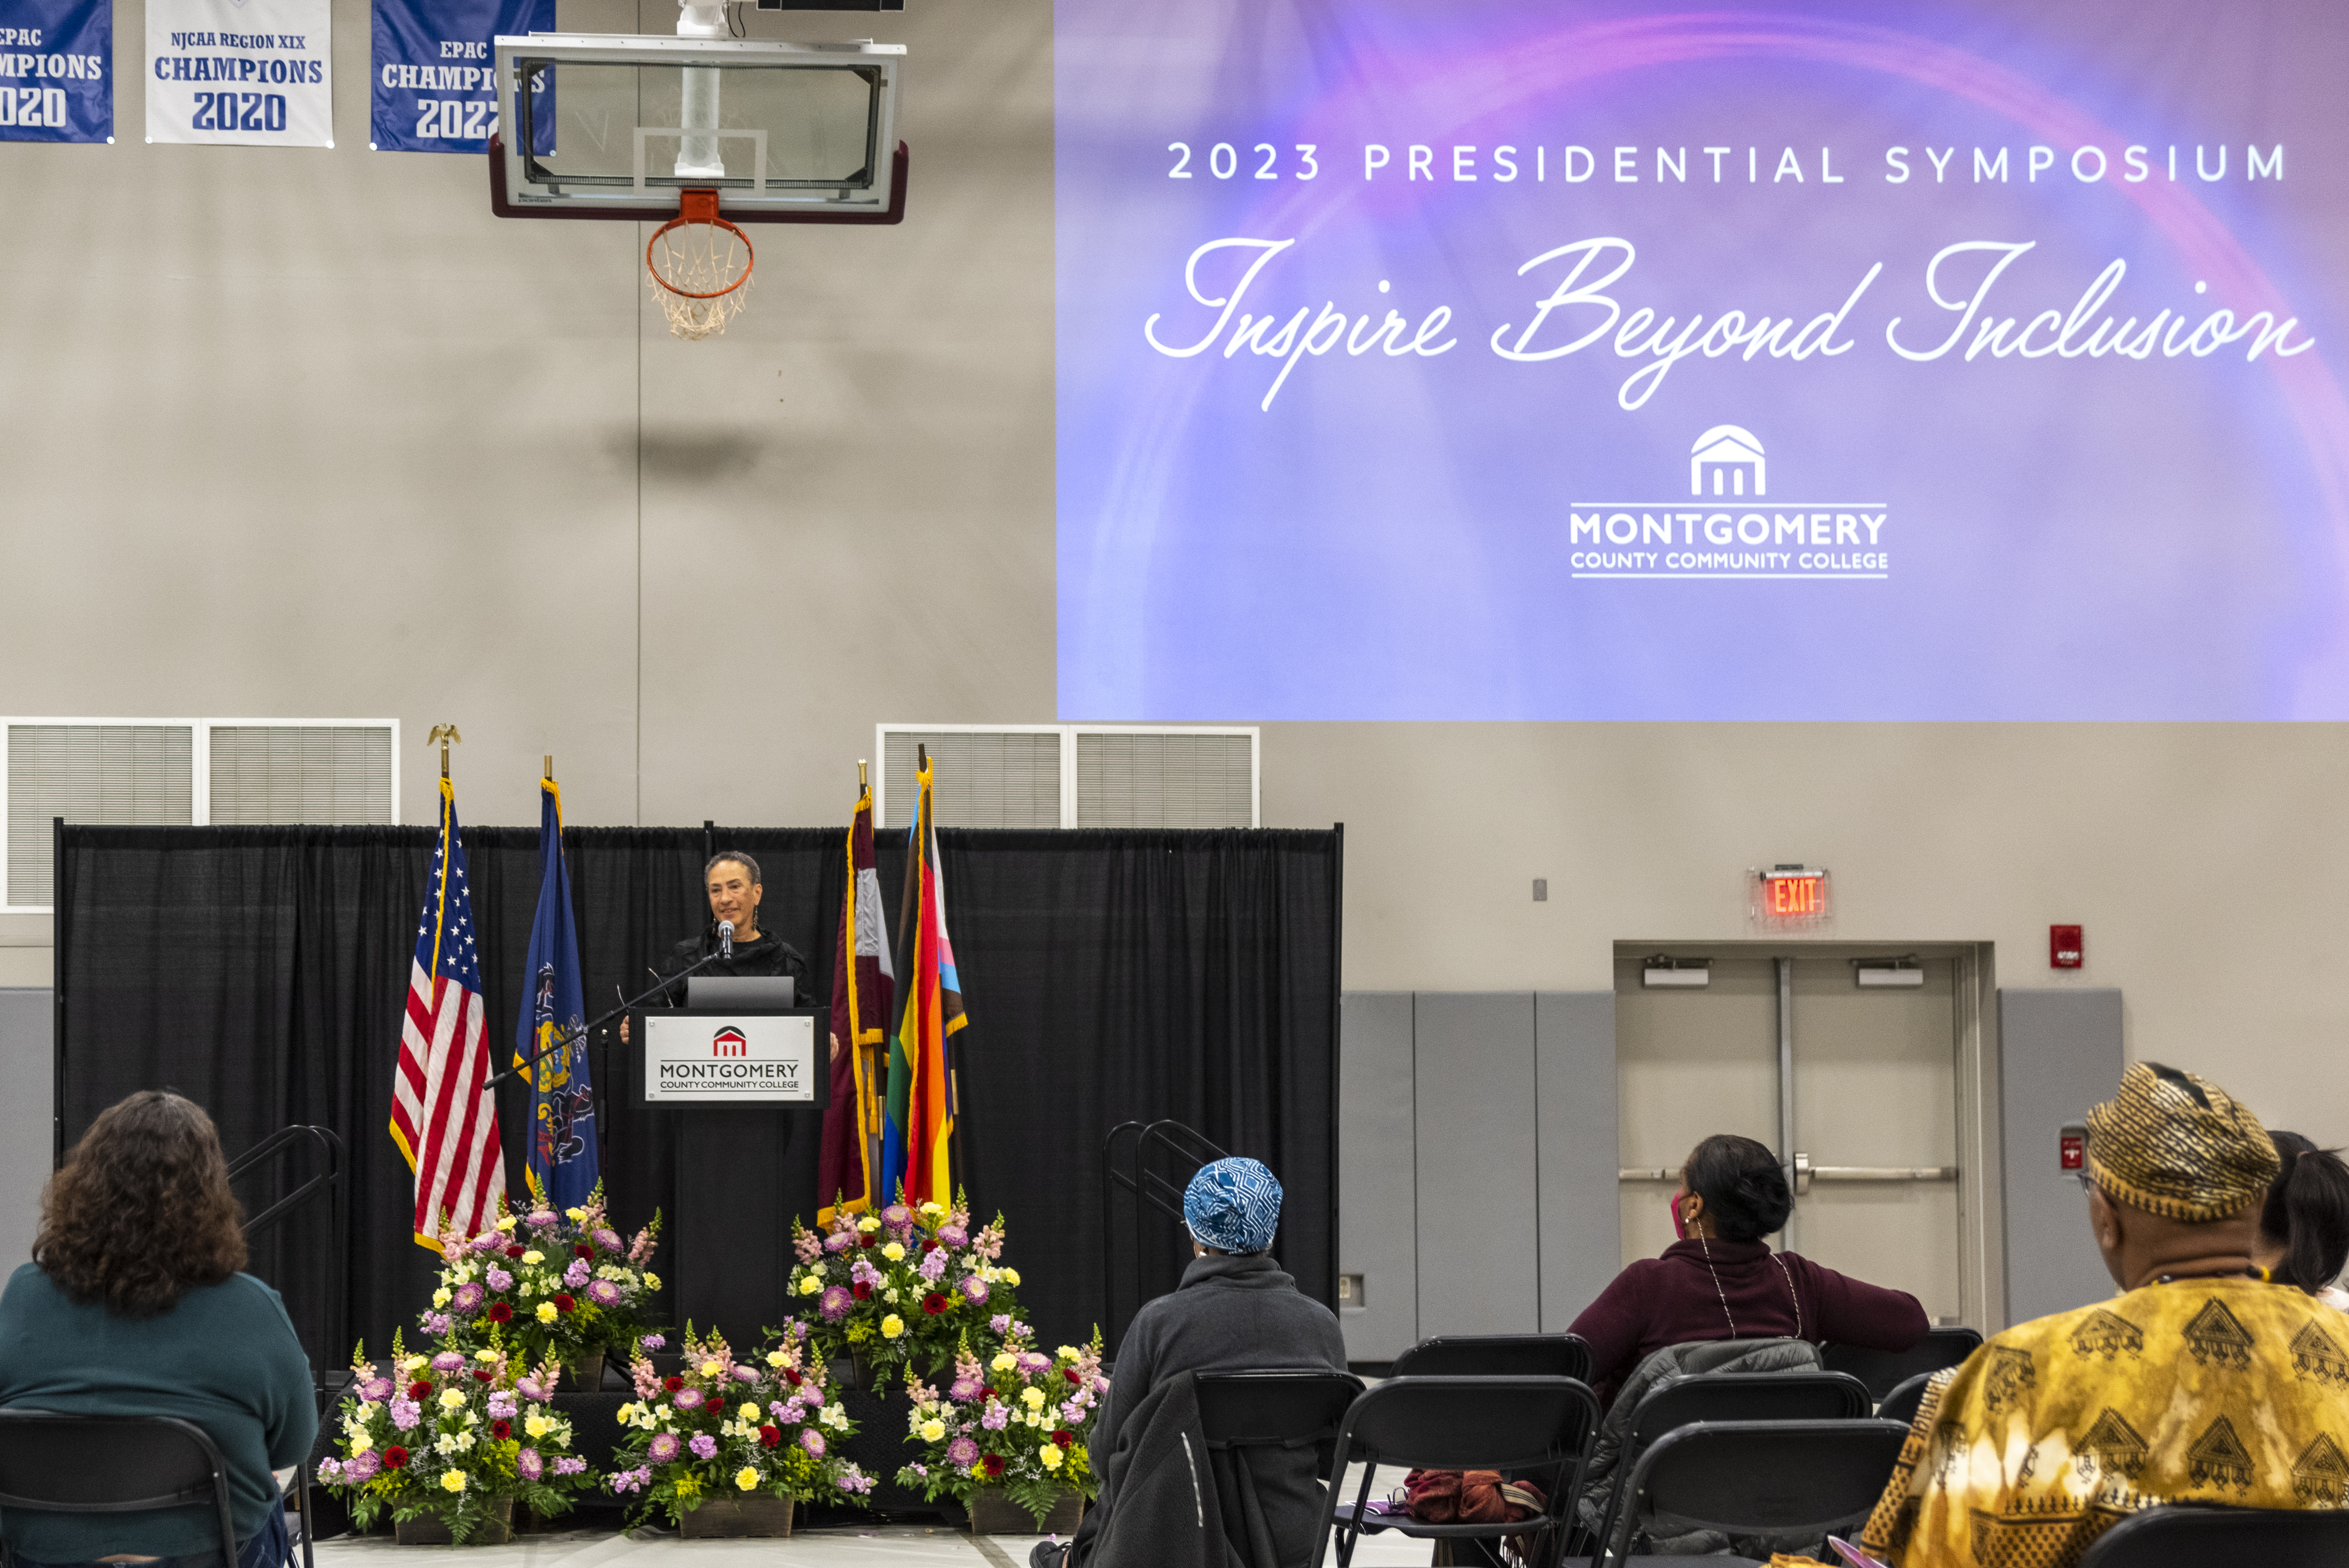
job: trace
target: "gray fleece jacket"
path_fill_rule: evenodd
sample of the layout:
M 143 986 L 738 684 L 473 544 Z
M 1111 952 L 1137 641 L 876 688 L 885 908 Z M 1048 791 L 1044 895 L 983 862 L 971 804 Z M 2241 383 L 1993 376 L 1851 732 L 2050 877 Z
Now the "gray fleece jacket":
M 1189 1263 L 1175 1292 L 1143 1304 L 1117 1348 L 1109 1395 L 1092 1442 L 1095 1455 L 1114 1454 L 1124 1425 L 1157 1385 L 1178 1373 L 1255 1369 L 1346 1370 L 1346 1353 L 1338 1319 L 1328 1308 L 1299 1293 L 1295 1282 L 1268 1253 L 1249 1256 L 1207 1255 Z M 1247 1460 L 1266 1524 L 1282 1562 L 1301 1562 L 1310 1555 L 1324 1496 L 1310 1448 L 1296 1450 L 1250 1449 Z M 1090 1548 L 1116 1502 L 1107 1494 L 1079 1530 L 1072 1563 L 1094 1563 Z

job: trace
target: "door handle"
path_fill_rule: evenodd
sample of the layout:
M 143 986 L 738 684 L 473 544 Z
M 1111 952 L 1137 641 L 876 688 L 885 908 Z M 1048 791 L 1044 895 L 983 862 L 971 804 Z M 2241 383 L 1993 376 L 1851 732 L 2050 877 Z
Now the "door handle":
M 1960 1168 L 1953 1166 L 1875 1167 L 1816 1165 L 1806 1153 L 1798 1151 L 1795 1158 L 1796 1193 L 1806 1193 L 1814 1180 L 1839 1182 L 1909 1183 L 1952 1181 L 1959 1179 Z

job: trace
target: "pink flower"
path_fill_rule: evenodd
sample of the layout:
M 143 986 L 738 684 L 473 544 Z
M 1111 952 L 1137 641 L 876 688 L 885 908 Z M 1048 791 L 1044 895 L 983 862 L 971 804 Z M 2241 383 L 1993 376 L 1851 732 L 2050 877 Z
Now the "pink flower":
M 946 1456 L 949 1462 L 967 1469 L 977 1461 L 979 1450 L 977 1443 L 967 1437 L 957 1437 L 947 1446 Z
M 658 1433 L 652 1438 L 647 1449 L 647 1459 L 654 1463 L 666 1463 L 677 1459 L 682 1446 L 678 1438 L 673 1433 Z
M 968 1231 L 962 1226 L 949 1223 L 941 1227 L 936 1233 L 939 1241 L 950 1248 L 959 1248 L 967 1245 L 968 1239 Z
M 587 1260 L 574 1258 L 564 1275 L 564 1283 L 575 1290 L 586 1284 L 591 1277 L 591 1269 Z
M 559 1457 L 553 1465 L 554 1472 L 560 1475 L 572 1475 L 583 1472 L 586 1467 L 585 1459 L 574 1456 Z
M 532 1213 L 527 1217 L 526 1223 L 536 1229 L 545 1229 L 553 1226 L 557 1222 L 558 1217 L 554 1211 L 541 1210 Z
M 689 1449 L 698 1458 L 706 1460 L 714 1457 L 717 1450 L 716 1439 L 707 1432 L 695 1434 L 688 1443 Z
M 1008 1314 L 998 1314 L 990 1318 L 990 1326 L 993 1332 L 999 1334 L 1007 1334 L 1011 1321 Z M 974 1302 L 982 1301 L 984 1297 L 973 1297 Z
M 736 1382 L 743 1384 L 754 1384 L 760 1380 L 760 1373 L 750 1366 L 738 1365 L 732 1367 L 731 1376 Z
M 540 1480 L 543 1472 L 543 1460 L 534 1449 L 524 1447 L 518 1451 L 516 1457 L 516 1470 L 522 1479 L 533 1481 Z
M 799 1434 L 798 1440 L 804 1450 L 813 1459 L 822 1459 L 827 1450 L 823 1436 L 812 1427 L 803 1428 Z
M 513 1282 L 512 1275 L 507 1271 L 501 1268 L 492 1267 L 487 1270 L 484 1276 L 486 1282 L 492 1290 L 502 1292 L 511 1288 Z
M 516 1380 L 515 1388 L 525 1398 L 543 1401 L 548 1395 L 548 1388 L 535 1377 L 523 1376 Z
M 852 1293 L 845 1287 L 834 1284 L 824 1291 L 821 1296 L 820 1314 L 826 1322 L 836 1323 L 847 1315 L 854 1303 Z
M 459 1285 L 453 1294 L 453 1306 L 458 1314 L 470 1315 L 478 1311 L 483 1303 L 486 1293 L 481 1283 L 475 1282 L 467 1282 Z
M 822 1245 L 824 1252 L 835 1254 L 848 1250 L 855 1244 L 854 1233 L 848 1231 L 836 1231 L 823 1239 Z
M 648 1351 L 665 1348 L 665 1336 L 657 1334 L 643 1335 L 639 1343 L 643 1348 Z
M 623 1293 L 615 1282 L 605 1280 L 596 1280 L 587 1284 L 585 1293 L 590 1300 L 600 1306 L 608 1308 L 619 1303 Z
M 395 1390 L 393 1383 L 389 1378 L 378 1376 L 365 1381 L 361 1386 L 360 1392 L 362 1399 L 379 1402 L 389 1398 Z
M 609 1252 L 620 1251 L 622 1244 L 620 1236 L 611 1229 L 599 1227 L 590 1231 L 590 1238 L 600 1250 Z
M 338 1460 L 329 1458 L 320 1461 L 316 1467 L 316 1479 L 323 1483 L 335 1484 L 340 1480 L 340 1464 Z
M 456 1371 L 463 1367 L 466 1359 L 460 1354 L 453 1351 L 444 1351 L 431 1357 L 430 1365 L 433 1370 L 443 1374 Z
M 688 1387 L 678 1390 L 672 1397 L 678 1408 L 688 1410 L 698 1408 L 706 1401 L 703 1393 L 698 1389 Z
M 793 1244 L 796 1260 L 802 1264 L 811 1264 L 816 1262 L 823 1253 L 823 1240 L 815 1234 L 802 1231 L 795 1236 Z

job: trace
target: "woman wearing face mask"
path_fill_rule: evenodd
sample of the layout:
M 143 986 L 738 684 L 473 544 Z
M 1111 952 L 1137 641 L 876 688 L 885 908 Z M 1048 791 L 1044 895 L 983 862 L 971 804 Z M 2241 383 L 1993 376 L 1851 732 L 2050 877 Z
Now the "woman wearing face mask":
M 1671 1200 L 1677 1240 L 1661 1257 L 1628 1265 L 1571 1326 L 1592 1348 L 1594 1391 L 1609 1405 L 1628 1375 L 1658 1348 L 1685 1342 L 1788 1337 L 1891 1351 L 1906 1350 L 1923 1337 L 1930 1324 L 1919 1301 L 1908 1293 L 1865 1283 L 1795 1254 L 1774 1252 L 1761 1238 L 1783 1229 L 1794 1206 L 1783 1170 L 1769 1148 L 1751 1138 L 1719 1134 L 1700 1143 L 1688 1158 Z

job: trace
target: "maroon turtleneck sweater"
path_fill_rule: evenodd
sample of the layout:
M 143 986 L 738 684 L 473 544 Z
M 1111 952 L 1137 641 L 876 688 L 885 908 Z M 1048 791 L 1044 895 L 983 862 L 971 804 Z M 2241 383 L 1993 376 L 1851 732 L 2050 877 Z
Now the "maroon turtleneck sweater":
M 1664 1345 L 1696 1341 L 1788 1336 L 1889 1351 L 1905 1350 L 1921 1339 L 1930 1324 L 1920 1303 L 1909 1293 L 1864 1283 L 1790 1252 L 1773 1257 L 1765 1242 L 1689 1240 L 1674 1242 L 1660 1257 L 1630 1264 L 1570 1326 L 1592 1347 L 1592 1386 L 1603 1406 L 1610 1406 L 1623 1381 L 1647 1355 Z

